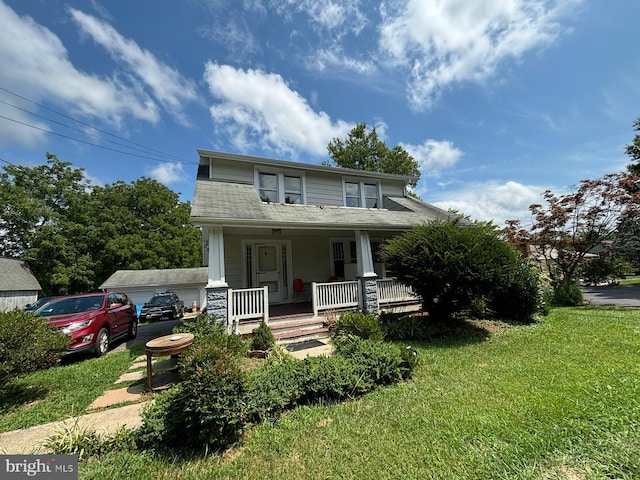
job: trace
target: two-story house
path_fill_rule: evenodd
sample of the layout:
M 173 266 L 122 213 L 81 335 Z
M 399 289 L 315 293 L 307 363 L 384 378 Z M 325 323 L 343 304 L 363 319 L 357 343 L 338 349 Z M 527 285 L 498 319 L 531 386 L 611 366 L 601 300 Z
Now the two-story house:
M 450 215 L 407 194 L 411 177 L 202 150 L 198 150 L 200 158 L 191 213 L 192 222 L 203 227 L 203 260 L 208 267 L 207 310 L 232 324 L 246 318 L 268 316 L 269 305 L 311 301 L 311 307 L 316 316 L 321 309 L 358 308 L 368 312 L 376 312 L 381 304 L 411 298 L 410 293 L 387 275 L 378 255 L 381 244 L 387 239 L 422 223 Z

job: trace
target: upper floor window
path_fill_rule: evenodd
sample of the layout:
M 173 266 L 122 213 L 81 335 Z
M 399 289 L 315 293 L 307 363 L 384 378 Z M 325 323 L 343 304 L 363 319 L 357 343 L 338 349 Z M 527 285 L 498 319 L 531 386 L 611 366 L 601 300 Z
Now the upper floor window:
M 370 183 L 351 181 L 344 181 L 344 204 L 348 207 L 354 207 L 379 208 L 380 202 L 380 191 L 378 183 Z
M 360 187 L 359 183 L 351 182 L 345 182 L 345 206 L 350 207 L 361 207 L 360 198 Z
M 302 204 L 302 181 L 301 177 L 284 175 L 284 191 L 285 203 L 290 204 Z
M 261 200 L 265 202 L 278 202 L 278 190 L 277 175 L 268 173 L 259 173 L 259 192 Z
M 290 175 L 277 172 L 256 172 L 256 182 L 260 197 L 263 202 L 294 204 L 300 204 L 304 203 L 303 176 Z

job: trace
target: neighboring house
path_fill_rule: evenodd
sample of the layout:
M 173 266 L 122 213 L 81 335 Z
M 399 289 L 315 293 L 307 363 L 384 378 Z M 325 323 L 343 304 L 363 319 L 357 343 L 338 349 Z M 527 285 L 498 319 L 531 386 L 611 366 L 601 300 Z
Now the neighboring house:
M 190 310 L 194 302 L 200 310 L 206 301 L 207 267 L 197 268 L 163 269 L 141 270 L 118 270 L 105 281 L 99 288 L 106 291 L 115 291 L 127 294 L 137 306 L 141 306 L 157 293 L 172 291 L 176 293 L 184 303 L 186 310 Z
M 379 250 L 384 241 L 415 226 L 435 219 L 447 217 L 448 213 L 408 195 L 407 189 L 412 177 L 199 150 L 200 159 L 191 213 L 191 221 L 203 228 L 203 260 L 208 267 L 207 292 L 207 309 L 229 323 L 252 317 L 268 317 L 269 306 L 309 300 L 316 315 L 322 310 L 356 308 L 375 313 L 383 304 L 414 299 L 407 288 L 390 279 L 379 257 Z
M 14 309 L 18 309 L 22 310 L 25 306 L 34 302 L 38 299 L 38 294 L 42 289 L 38 281 L 32 273 L 27 263 L 16 259 L 0 257 L 0 311 L 6 311 Z

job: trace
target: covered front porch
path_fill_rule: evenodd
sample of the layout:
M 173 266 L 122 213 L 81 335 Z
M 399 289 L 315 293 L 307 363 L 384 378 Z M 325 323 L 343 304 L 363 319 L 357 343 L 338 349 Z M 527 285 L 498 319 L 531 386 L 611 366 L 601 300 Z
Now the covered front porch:
M 209 226 L 202 229 L 205 236 L 205 257 L 208 261 L 207 311 L 224 320 L 229 332 L 244 333 L 252 325 L 257 325 L 263 318 L 267 322 L 287 316 L 321 318 L 329 312 L 356 310 L 372 313 L 409 304 L 419 305 L 419 301 L 409 288 L 386 274 L 386 269 L 378 254 L 382 243 L 398 232 L 391 231 L 292 229 L 256 229 Z

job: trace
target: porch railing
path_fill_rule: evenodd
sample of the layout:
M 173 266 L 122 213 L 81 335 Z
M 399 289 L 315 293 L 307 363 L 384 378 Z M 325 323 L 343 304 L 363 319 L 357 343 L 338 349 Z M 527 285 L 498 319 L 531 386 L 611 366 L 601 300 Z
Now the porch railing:
M 312 283 L 312 302 L 315 316 L 317 316 L 319 311 L 324 310 L 350 308 L 357 308 L 359 305 L 359 281 L 345 281 L 347 282 Z
M 238 324 L 241 320 L 252 319 L 260 319 L 264 318 L 267 323 L 269 319 L 269 301 L 268 286 L 258 288 L 241 289 L 235 290 L 230 288 L 228 292 L 229 298 L 229 323 L 232 327 L 233 333 L 238 333 Z
M 394 278 L 377 279 L 378 300 L 379 304 L 386 304 L 400 302 L 416 301 L 420 300 L 410 287 L 400 282 Z

